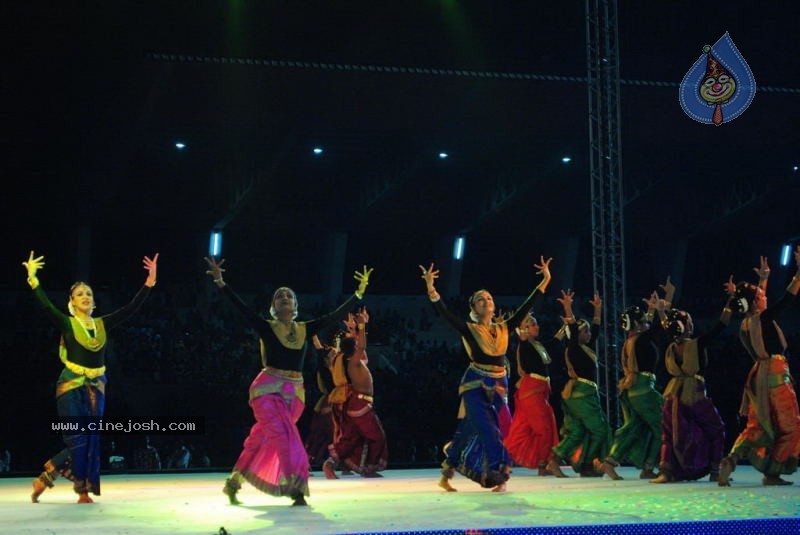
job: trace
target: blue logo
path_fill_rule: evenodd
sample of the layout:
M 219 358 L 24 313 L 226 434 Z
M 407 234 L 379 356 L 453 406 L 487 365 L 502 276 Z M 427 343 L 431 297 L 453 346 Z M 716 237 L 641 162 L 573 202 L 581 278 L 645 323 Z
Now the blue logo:
M 727 31 L 713 46 L 706 45 L 703 49 L 703 54 L 698 58 L 684 77 L 679 87 L 679 100 L 682 108 L 689 117 L 701 123 L 719 125 L 731 121 L 740 115 L 749 107 L 756 93 L 756 83 L 752 72 L 747 63 L 729 36 Z

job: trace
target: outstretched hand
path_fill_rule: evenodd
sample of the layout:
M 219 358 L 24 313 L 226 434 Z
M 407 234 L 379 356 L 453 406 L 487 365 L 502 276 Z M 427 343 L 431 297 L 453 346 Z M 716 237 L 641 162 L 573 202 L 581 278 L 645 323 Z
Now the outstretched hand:
M 354 275 L 354 279 L 359 283 L 358 287 L 355 293 L 360 299 L 364 294 L 369 283 L 369 279 L 373 271 L 373 267 L 368 269 L 364 264 L 362 272 L 356 271 Z
M 574 295 L 574 291 L 568 289 L 565 291 L 561 290 L 562 297 L 555 299 L 563 306 L 565 310 L 570 309 L 570 311 L 572 306 Z
M 676 289 L 674 285 L 671 281 L 671 277 L 667 276 L 666 282 L 663 285 L 659 285 L 659 289 L 660 288 L 665 292 L 666 296 L 668 296 L 673 295 Z
M 434 288 L 434 283 L 435 279 L 439 278 L 439 270 L 434 268 L 434 263 L 431 263 L 427 269 L 422 265 L 417 266 L 420 268 L 422 274 L 421 277 L 425 281 L 428 288 L 430 290 Z
M 38 270 L 44 267 L 44 256 L 40 256 L 36 257 L 33 250 L 31 250 L 27 261 L 23 261 L 22 264 L 27 270 L 27 275 L 29 279 L 35 278 Z
M 352 313 L 348 312 L 347 316 L 342 322 L 346 328 L 347 332 L 351 334 L 355 333 L 356 321 L 356 317 Z
M 550 274 L 549 266 L 553 259 L 552 257 L 545 260 L 543 254 L 540 258 L 540 264 L 534 264 L 534 266 L 537 270 L 537 274 L 542 274 L 545 279 L 549 281 L 551 277 L 551 272 Z
M 727 282 L 723 283 L 723 286 L 727 295 L 732 298 L 736 290 L 736 286 L 733 279 L 733 275 L 731 274 Z
M 366 306 L 362 306 L 361 309 L 356 312 L 355 317 L 356 323 L 362 325 L 369 323 L 369 315 L 367 311 Z
M 593 299 L 588 302 L 593 306 L 593 307 L 595 311 L 600 310 L 602 307 L 602 300 L 599 295 L 599 292 L 595 291 L 594 294 Z
M 222 266 L 225 262 L 224 258 L 217 262 L 216 258 L 212 256 L 213 257 L 204 257 L 204 260 L 207 262 L 209 269 L 205 272 L 213 278 L 214 282 L 222 283 L 222 275 L 226 270 Z
M 144 285 L 151 287 L 155 285 L 157 280 L 157 264 L 159 253 L 156 253 L 152 258 L 147 257 L 149 256 L 144 256 L 143 261 L 143 267 L 148 271 L 148 275 Z
M 768 265 L 767 257 L 763 256 L 760 256 L 759 267 L 754 267 L 753 270 L 758 276 L 760 280 L 764 280 L 768 279 L 771 271 Z

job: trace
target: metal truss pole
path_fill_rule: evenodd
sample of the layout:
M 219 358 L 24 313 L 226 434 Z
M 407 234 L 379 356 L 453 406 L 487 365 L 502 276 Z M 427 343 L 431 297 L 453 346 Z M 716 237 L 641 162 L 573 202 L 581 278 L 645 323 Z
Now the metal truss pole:
M 617 14 L 617 0 L 586 0 L 586 39 L 589 113 L 590 170 L 592 224 L 593 287 L 599 291 L 603 300 L 603 321 L 598 342 L 599 390 L 612 426 L 619 423 L 620 417 L 616 386 L 619 373 L 619 357 L 624 339 L 617 321 L 625 307 L 625 258 L 624 249 L 620 117 L 620 85 Z

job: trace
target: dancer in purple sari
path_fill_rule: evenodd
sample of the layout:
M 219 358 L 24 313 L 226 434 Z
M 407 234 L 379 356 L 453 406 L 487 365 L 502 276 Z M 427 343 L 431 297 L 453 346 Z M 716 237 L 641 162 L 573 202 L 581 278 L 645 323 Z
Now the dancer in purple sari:
M 287 287 L 278 288 L 273 295 L 270 310 L 271 320 L 265 320 L 232 291 L 222 278 L 224 259 L 220 260 L 206 258 L 209 268 L 207 272 L 226 297 L 244 316 L 260 338 L 262 369 L 251 384 L 249 391 L 250 402 L 256 421 L 244 443 L 243 450 L 223 488 L 231 504 L 240 504 L 236 496 L 244 480 L 268 495 L 292 497 L 293 505 L 307 505 L 304 497 L 308 495 L 309 461 L 296 424 L 306 406 L 302 372 L 309 339 L 323 329 L 333 326 L 344 318 L 356 300 L 362 299 L 372 271 L 364 267 L 363 272 L 356 272 L 354 278 L 360 283 L 354 294 L 332 313 L 311 321 L 294 321 L 298 313 L 298 304 L 295 292 Z
M 668 313 L 665 328 L 672 341 L 665 352 L 665 362 L 667 370 L 672 376 L 663 394 L 664 404 L 662 415 L 662 443 L 658 477 L 650 483 L 665 483 L 696 480 L 710 473 L 710 481 L 717 481 L 720 462 L 723 456 L 725 436 L 725 426 L 711 399 L 706 396 L 705 373 L 708 368 L 707 348 L 710 341 L 721 333 L 730 321 L 732 313 L 729 300 L 723 309 L 717 324 L 707 333 L 694 337 L 694 327 L 691 315 L 685 311 L 673 309 Z M 663 300 L 659 305 L 659 309 L 663 309 Z

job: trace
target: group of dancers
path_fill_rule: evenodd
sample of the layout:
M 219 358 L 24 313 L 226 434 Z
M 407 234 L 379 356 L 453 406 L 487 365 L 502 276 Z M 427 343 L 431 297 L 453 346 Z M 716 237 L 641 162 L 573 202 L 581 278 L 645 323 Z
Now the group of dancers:
M 793 254 L 798 269 L 780 300 L 768 307 L 765 293 L 770 270 L 762 257 L 758 284 L 729 280 L 725 285 L 727 299 L 715 328 L 702 335 L 695 334 L 691 314 L 673 306 L 674 286 L 669 280 L 640 305 L 628 308 L 619 320 L 627 336 L 620 355 L 623 374 L 617 386 L 625 423 L 613 433 L 600 403 L 597 383 L 598 363 L 593 347 L 601 324 L 602 299 L 596 292 L 590 302 L 594 312 L 591 322 L 573 314 L 574 291 L 562 289 L 563 326 L 557 336 L 565 341 L 564 359 L 569 378 L 561 393 L 564 420 L 559 431 L 550 401 L 551 389 L 548 367 L 553 360 L 539 339 L 539 325 L 531 312 L 551 283 L 550 258 L 534 265 L 543 278 L 519 308 L 507 316 L 497 316 L 492 294 L 483 288 L 470 295 L 468 321 L 448 311 L 434 285 L 439 273 L 433 264 L 419 267 L 433 308 L 460 335 L 469 363 L 459 386 L 460 403 L 455 434 L 446 447 L 439 487 L 452 492 L 455 471 L 495 492 L 504 492 L 513 466 L 535 468 L 541 476 L 567 477 L 561 467 L 568 463 L 580 476 L 622 479 L 615 470 L 623 462 L 640 468 L 640 478 L 659 484 L 706 477 L 727 487 L 738 462 L 745 459 L 763 474 L 764 485 L 792 484 L 780 476 L 795 473 L 800 452 L 800 413 L 786 357 L 786 340 L 775 319 L 800 291 L 800 245 Z M 328 454 L 322 465 L 325 477 L 336 479 L 336 467 L 377 478 L 389 461 L 385 434 L 373 406 L 374 391 L 366 353 L 367 308 L 361 305 L 373 269 L 356 270 L 357 290 L 333 312 L 314 320 L 298 321 L 298 297 L 291 288 L 279 287 L 272 296 L 268 320 L 250 307 L 224 282 L 224 259 L 206 258 L 208 275 L 260 338 L 262 369 L 249 387 L 249 402 L 256 421 L 222 490 L 235 505 L 243 480 L 269 495 L 290 497 L 293 505 L 306 505 L 310 471 L 309 454 L 295 425 L 306 407 L 302 372 L 310 341 L 320 354 L 318 380 L 323 397 L 316 406 L 315 419 L 323 430 L 315 439 Z M 32 252 L 25 262 L 27 281 L 45 312 L 62 333 L 58 354 L 64 365 L 55 390 L 59 418 L 102 417 L 104 408 L 106 333 L 136 312 L 156 284 L 158 254 L 143 259 L 147 280 L 131 302 L 119 310 L 95 319 L 93 291 L 84 281 L 70 287 L 68 316 L 55 307 L 42 289 L 37 275 L 45 260 Z M 738 335 L 754 362 L 745 385 L 741 412 L 748 421 L 728 455 L 724 457 L 724 424 L 706 392 L 704 374 L 709 365 L 708 342 L 729 324 L 734 312 L 743 316 Z M 89 494 L 100 495 L 100 450 L 97 432 L 63 433 L 66 448 L 45 463 L 43 473 L 33 481 L 33 502 L 62 475 L 72 481 L 80 504 L 93 502 Z M 515 362 L 520 378 L 514 393 L 514 415 L 509 411 L 507 353 L 512 332 L 519 336 Z M 671 378 L 662 396 L 656 389 L 656 367 L 662 352 Z M 318 338 L 323 331 L 344 325 L 327 346 Z

